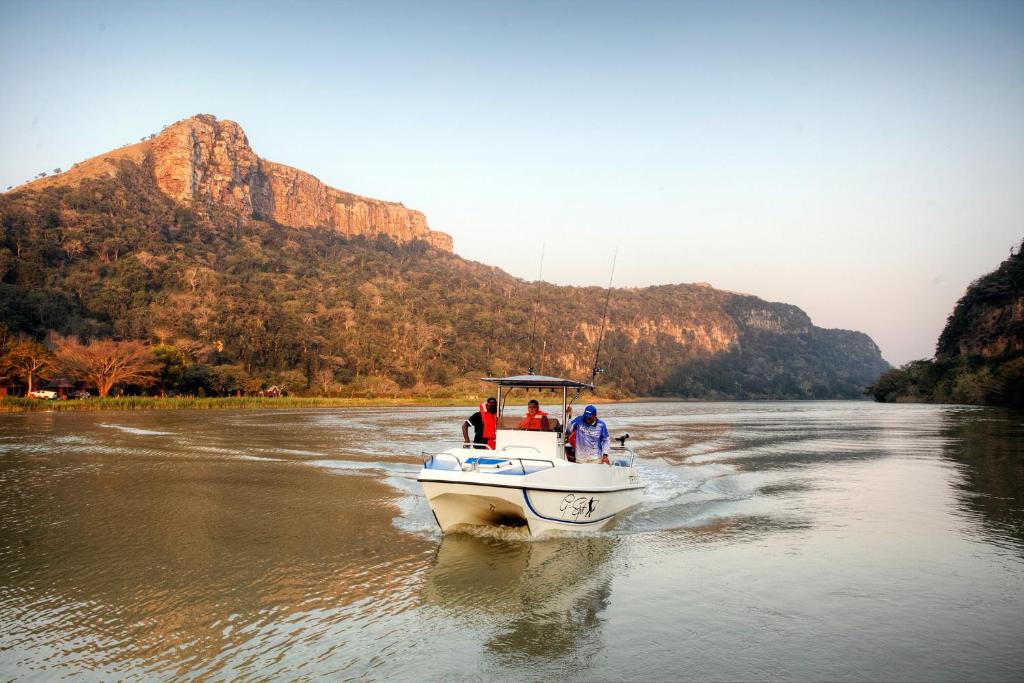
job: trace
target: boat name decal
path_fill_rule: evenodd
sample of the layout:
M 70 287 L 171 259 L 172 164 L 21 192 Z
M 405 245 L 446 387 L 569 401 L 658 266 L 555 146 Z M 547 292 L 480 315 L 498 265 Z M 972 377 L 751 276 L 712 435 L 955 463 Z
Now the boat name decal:
M 593 513 L 596 509 L 599 501 L 593 497 L 577 496 L 574 494 L 568 494 L 561 500 L 560 509 L 563 518 L 569 516 L 576 520 L 582 518 L 590 518 Z

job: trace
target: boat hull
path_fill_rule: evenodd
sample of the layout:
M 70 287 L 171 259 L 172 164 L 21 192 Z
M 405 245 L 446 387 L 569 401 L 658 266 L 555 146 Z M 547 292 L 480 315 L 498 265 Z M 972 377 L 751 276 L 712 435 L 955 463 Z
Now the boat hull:
M 456 476 L 427 478 L 421 475 L 420 481 L 439 527 L 445 534 L 465 526 L 484 526 L 527 527 L 531 535 L 535 536 L 554 531 L 589 531 L 604 529 L 613 524 L 616 518 L 642 501 L 644 486 L 633 483 L 618 487 L 613 484 L 596 488 L 550 488 L 532 487 L 526 482 L 497 483 L 459 480 Z

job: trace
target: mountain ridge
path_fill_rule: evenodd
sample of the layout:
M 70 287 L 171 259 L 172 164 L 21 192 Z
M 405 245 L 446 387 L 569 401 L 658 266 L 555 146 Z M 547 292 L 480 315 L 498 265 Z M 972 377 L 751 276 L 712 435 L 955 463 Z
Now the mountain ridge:
M 180 390 L 216 393 L 246 382 L 274 382 L 314 393 L 438 393 L 438 387 L 476 386 L 476 377 L 535 370 L 580 378 L 590 378 L 606 290 L 523 281 L 495 267 L 462 259 L 428 233 L 346 232 L 331 224 L 288 226 L 273 217 L 317 215 L 298 191 L 289 205 L 279 183 L 292 176 L 247 152 L 234 125 L 200 119 L 163 138 L 167 151 L 142 143 L 108 159 L 102 155 L 61 182 L 36 184 L 0 195 L 0 315 L 11 331 L 43 339 L 51 331 L 87 338 L 116 337 L 174 344 L 188 357 L 195 374 Z M 697 398 L 856 398 L 888 367 L 872 339 L 859 331 L 818 329 L 801 309 L 697 283 L 615 289 L 602 350 L 603 384 L 612 393 Z

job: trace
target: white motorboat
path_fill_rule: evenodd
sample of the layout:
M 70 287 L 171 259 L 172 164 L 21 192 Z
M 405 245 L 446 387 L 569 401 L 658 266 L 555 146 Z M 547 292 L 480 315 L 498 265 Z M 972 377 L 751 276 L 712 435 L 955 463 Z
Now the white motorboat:
M 554 377 L 534 375 L 508 377 L 483 379 L 498 386 L 498 409 L 495 448 L 491 450 L 480 444 L 471 444 L 425 455 L 424 464 L 418 477 L 439 527 L 445 533 L 475 526 L 527 527 L 532 536 L 558 530 L 573 531 L 602 529 L 612 525 L 617 517 L 640 503 L 646 486 L 634 469 L 635 453 L 624 444 L 629 435 L 617 438 L 620 445 L 611 447 L 610 465 L 575 463 L 566 458 L 565 430 L 561 420 L 550 415 L 545 431 L 518 429 L 519 418 L 504 415 L 508 396 L 515 390 L 560 392 L 562 415 L 583 392 L 594 389 L 592 385 Z

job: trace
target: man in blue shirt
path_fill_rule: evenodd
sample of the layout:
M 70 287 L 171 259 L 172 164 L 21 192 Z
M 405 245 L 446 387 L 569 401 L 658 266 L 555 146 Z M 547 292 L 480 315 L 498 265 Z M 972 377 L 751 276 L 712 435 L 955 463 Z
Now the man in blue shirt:
M 571 422 L 567 437 L 575 432 L 575 446 L 576 462 L 593 464 L 600 463 L 608 464 L 609 434 L 605 423 L 597 417 L 597 410 L 595 406 L 589 404 L 584 410 L 583 414 Z

